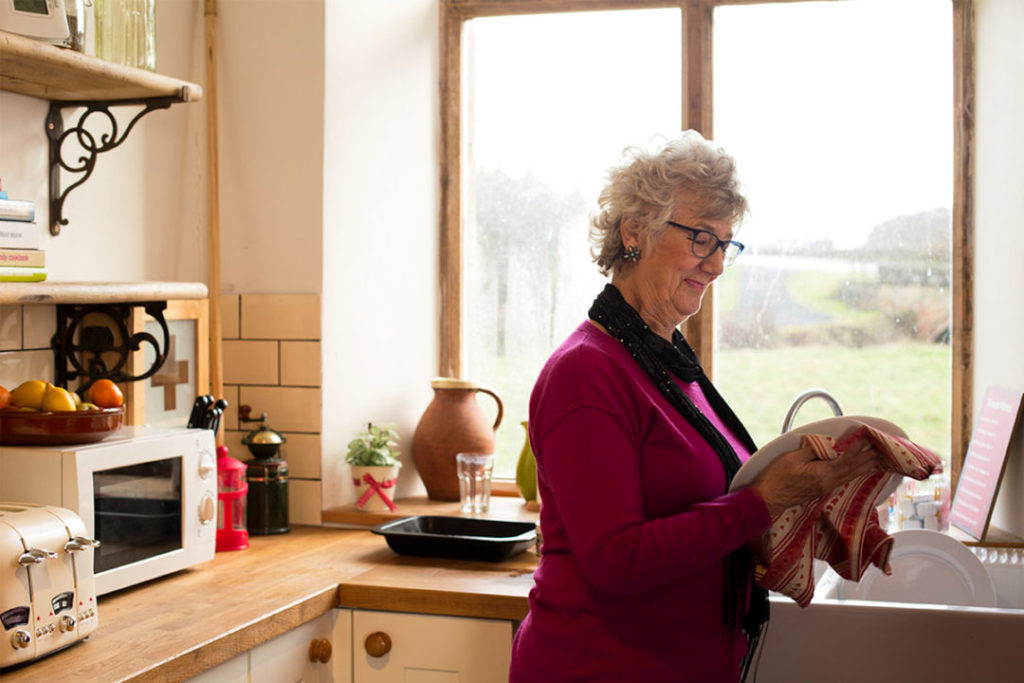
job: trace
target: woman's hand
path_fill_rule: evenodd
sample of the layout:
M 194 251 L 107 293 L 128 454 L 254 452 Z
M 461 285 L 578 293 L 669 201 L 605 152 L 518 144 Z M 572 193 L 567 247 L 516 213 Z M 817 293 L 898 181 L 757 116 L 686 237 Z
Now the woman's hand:
M 790 507 L 827 494 L 851 480 L 876 470 L 884 469 L 886 462 L 883 455 L 872 447 L 868 442 L 861 440 L 850 445 L 841 456 L 831 461 L 819 459 L 809 447 L 802 447 L 779 456 L 763 471 L 759 474 L 752 484 L 758 491 L 767 505 L 770 514 L 774 517 Z

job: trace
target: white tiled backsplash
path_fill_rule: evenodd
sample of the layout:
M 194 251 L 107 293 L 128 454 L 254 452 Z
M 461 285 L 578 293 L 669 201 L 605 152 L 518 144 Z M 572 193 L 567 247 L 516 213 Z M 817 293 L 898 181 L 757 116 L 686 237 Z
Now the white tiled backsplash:
M 224 420 L 224 440 L 233 456 L 243 460 L 251 457 L 241 440 L 248 431 L 258 428 L 258 423 L 241 423 L 238 418 L 238 407 L 249 404 L 254 419 L 266 412 L 271 427 L 285 435 L 287 441 L 282 448 L 282 456 L 289 464 L 290 488 L 290 519 L 295 524 L 321 524 L 321 453 L 320 296 L 313 294 L 241 294 L 221 298 L 224 396 L 230 404 Z
M 238 408 L 244 404 L 251 406 L 253 418 L 266 412 L 270 426 L 287 436 L 281 455 L 289 464 L 290 488 L 290 521 L 295 524 L 321 524 L 321 455 L 320 296 L 315 294 L 244 295 L 224 295 L 221 300 L 222 321 L 224 398 L 230 403 L 223 420 L 225 444 L 232 456 L 244 461 L 252 457 L 241 441 L 246 433 L 258 427 L 258 423 L 239 423 Z M 53 378 L 54 362 L 50 341 L 56 327 L 56 309 L 54 305 L 1 305 L 0 310 L 0 384 L 9 390 L 24 380 Z
M 56 326 L 56 305 L 28 305 L 2 304 L 0 308 L 0 385 L 10 390 L 22 382 L 32 379 L 52 378 L 54 374 L 54 360 L 50 342 Z

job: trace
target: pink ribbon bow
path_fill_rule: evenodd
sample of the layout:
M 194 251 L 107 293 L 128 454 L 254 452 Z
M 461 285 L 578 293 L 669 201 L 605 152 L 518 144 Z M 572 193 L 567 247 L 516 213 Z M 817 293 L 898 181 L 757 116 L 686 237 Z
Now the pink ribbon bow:
M 881 528 L 875 508 L 892 479 L 909 476 L 920 481 L 941 470 L 941 462 L 934 453 L 906 439 L 863 425 L 840 440 L 817 434 L 804 434 L 802 442 L 822 460 L 834 460 L 852 445 L 864 440 L 886 457 L 887 468 L 858 477 L 827 495 L 787 509 L 773 520 L 770 528 L 755 545 L 755 554 L 762 565 L 755 573 L 756 582 L 764 588 L 788 595 L 804 608 L 810 603 L 814 589 L 814 558 L 827 561 L 842 578 L 859 581 L 868 566 L 873 564 L 890 574 L 888 560 L 894 540 Z
M 369 486 L 355 504 L 359 507 L 363 506 L 376 494 L 381 498 L 390 511 L 396 511 L 396 506 L 389 496 L 385 493 L 383 489 L 395 487 L 396 479 L 392 478 L 381 482 L 377 482 L 370 473 L 364 473 L 362 480 Z M 361 483 L 359 478 L 353 478 L 353 484 L 358 487 Z

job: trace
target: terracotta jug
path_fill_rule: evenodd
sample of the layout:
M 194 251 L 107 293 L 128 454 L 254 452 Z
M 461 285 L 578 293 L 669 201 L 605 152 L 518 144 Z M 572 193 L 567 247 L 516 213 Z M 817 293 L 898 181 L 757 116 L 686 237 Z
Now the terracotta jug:
M 495 453 L 495 432 L 503 418 L 503 403 L 495 392 L 472 381 L 450 378 L 435 378 L 431 383 L 435 395 L 421 417 L 413 436 L 412 451 L 413 460 L 425 485 L 430 499 L 442 501 L 459 501 L 456 456 L 459 452 Z M 497 416 L 493 425 L 475 399 L 478 392 L 489 394 L 497 403 Z

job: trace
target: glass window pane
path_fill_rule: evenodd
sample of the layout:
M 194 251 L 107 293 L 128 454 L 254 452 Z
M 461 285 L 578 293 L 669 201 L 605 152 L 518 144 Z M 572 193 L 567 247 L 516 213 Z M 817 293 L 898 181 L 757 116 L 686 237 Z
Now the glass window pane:
M 590 258 L 588 217 L 594 212 L 606 170 L 629 144 L 646 144 L 654 134 L 675 135 L 681 119 L 681 20 L 678 8 L 611 12 L 585 12 L 473 19 L 466 23 L 465 153 L 463 376 L 495 388 L 505 403 L 505 419 L 499 431 L 496 476 L 511 477 L 526 435 L 519 423 L 527 419 L 529 393 L 542 365 L 557 345 L 585 318 L 590 304 L 605 282 Z
M 778 435 L 787 405 L 802 391 L 816 386 L 833 393 L 845 413 L 883 417 L 904 428 L 910 437 L 948 458 L 950 433 L 951 219 L 953 166 L 952 87 L 952 13 L 950 3 L 931 0 L 857 0 L 849 2 L 815 2 L 717 8 L 714 17 L 714 137 L 737 158 L 753 209 L 739 236 L 749 247 L 717 285 L 715 381 L 760 444 Z M 832 415 L 823 401 L 811 401 L 797 415 L 797 425 Z

